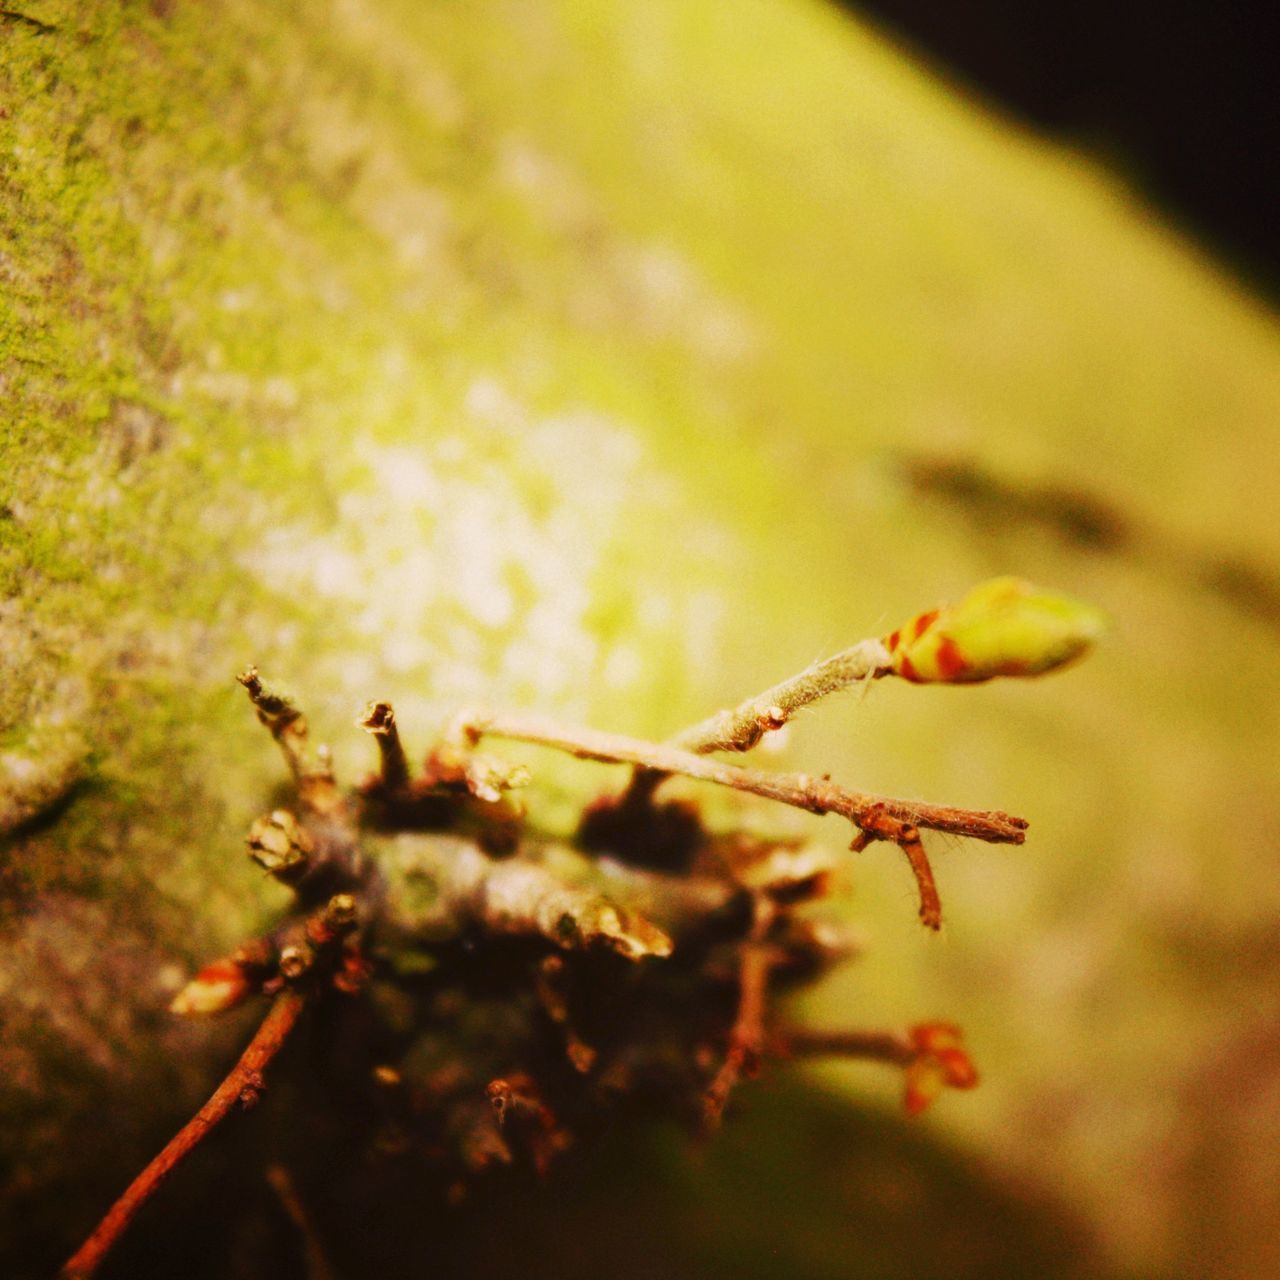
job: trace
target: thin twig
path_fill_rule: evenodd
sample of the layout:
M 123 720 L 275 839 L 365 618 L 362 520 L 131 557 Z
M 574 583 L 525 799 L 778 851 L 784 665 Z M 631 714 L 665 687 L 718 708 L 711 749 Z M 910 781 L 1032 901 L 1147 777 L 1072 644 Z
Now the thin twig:
M 376 738 L 380 757 L 380 781 L 382 789 L 389 794 L 399 793 L 409 782 L 408 765 L 396 724 L 393 708 L 387 702 L 370 702 L 364 716 L 356 723 Z
M 821 698 L 861 681 L 879 678 L 892 673 L 890 653 L 881 639 L 867 639 L 839 653 L 812 665 L 803 671 L 728 710 L 723 710 L 683 731 L 670 740 L 670 745 L 697 754 L 724 751 L 746 752 L 756 746 L 766 732 L 782 728 L 797 711 Z
M 904 1068 L 904 1105 L 909 1114 L 919 1114 L 946 1088 L 965 1090 L 974 1088 L 978 1081 L 978 1073 L 964 1044 L 961 1030 L 953 1024 L 942 1022 L 928 1022 L 914 1025 L 905 1033 L 853 1031 L 832 1032 L 793 1028 L 775 1034 L 767 1044 L 771 1052 L 784 1057 L 835 1056 L 883 1061 Z
M 241 1058 L 205 1104 L 134 1180 L 76 1253 L 67 1261 L 60 1274 L 63 1280 L 84 1280 L 93 1275 L 125 1230 L 173 1169 L 223 1120 L 238 1106 L 249 1107 L 256 1102 L 263 1087 L 263 1072 L 281 1048 L 305 1005 L 305 994 L 288 987 L 276 999 Z
M 319 815 L 331 816 L 342 805 L 342 796 L 336 784 L 328 751 L 324 746 L 312 748 L 306 717 L 289 699 L 263 686 L 257 667 L 251 666 L 236 678 L 246 689 L 257 710 L 259 719 L 268 729 L 280 747 L 296 781 L 299 798 L 304 807 Z
M 936 931 L 941 921 L 940 905 L 932 871 L 917 830 L 921 827 L 990 842 L 1021 844 L 1025 838 L 1027 820 L 998 811 L 980 811 L 892 799 L 849 790 L 823 778 L 800 774 L 774 774 L 730 765 L 669 746 L 588 729 L 564 727 L 537 717 L 514 715 L 470 715 L 465 720 L 466 732 L 474 739 L 488 735 L 555 748 L 578 757 L 608 763 L 630 764 L 658 775 L 680 774 L 778 801 L 817 814 L 835 813 L 849 820 L 859 831 L 852 847 L 860 850 L 872 839 L 892 840 L 901 847 L 918 882 L 921 921 Z
M 734 1087 L 742 1077 L 751 1075 L 757 1070 L 764 1041 L 764 1020 L 769 974 L 777 959 L 776 953 L 757 940 L 745 944 L 741 950 L 739 973 L 739 1003 L 725 1059 L 704 1096 L 704 1124 L 710 1130 L 718 1124 Z
M 899 1032 L 877 1031 L 830 1031 L 793 1027 L 781 1031 L 770 1037 L 769 1048 L 771 1054 L 781 1057 L 841 1057 L 874 1060 L 906 1067 L 917 1058 L 919 1051 L 908 1035 Z
M 975 810 L 888 798 L 843 788 L 827 779 L 801 774 L 775 774 L 728 765 L 672 747 L 590 729 L 562 726 L 539 717 L 501 714 L 478 714 L 468 718 L 470 732 L 555 748 L 574 756 L 606 763 L 630 764 L 709 782 L 778 801 L 817 814 L 836 813 L 860 827 L 873 824 L 878 815 L 887 815 L 925 828 L 994 843 L 1022 844 L 1028 824 L 1026 820 L 1000 811 Z
M 920 836 L 919 828 L 915 823 L 903 820 L 882 810 L 870 812 L 863 822 L 859 833 L 850 846 L 852 851 L 859 852 L 875 840 L 892 841 L 902 850 L 916 878 L 920 896 L 919 913 L 922 923 L 936 931 L 941 925 L 941 904 L 932 870 Z
M 278 1198 L 282 1208 L 301 1238 L 304 1255 L 307 1280 L 336 1280 L 336 1274 L 328 1260 L 311 1217 L 299 1194 L 289 1171 L 283 1164 L 276 1163 L 269 1166 L 266 1171 L 266 1179 Z

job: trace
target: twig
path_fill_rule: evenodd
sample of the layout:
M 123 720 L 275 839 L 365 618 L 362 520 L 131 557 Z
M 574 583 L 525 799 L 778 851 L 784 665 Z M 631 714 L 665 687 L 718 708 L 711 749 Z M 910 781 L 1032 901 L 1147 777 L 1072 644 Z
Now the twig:
M 698 755 L 724 750 L 744 753 L 755 747 L 766 733 L 781 728 L 803 707 L 855 683 L 893 674 L 890 654 L 883 641 L 872 637 L 815 664 L 730 709 L 720 711 L 672 737 L 667 744 Z M 647 802 L 668 774 L 648 768 L 637 767 L 624 795 L 632 803 Z
M 946 1088 L 968 1090 L 978 1083 L 978 1074 L 964 1045 L 961 1029 L 947 1022 L 927 1022 L 913 1026 L 905 1033 L 853 1031 L 820 1031 L 801 1028 L 790 1028 L 771 1037 L 767 1046 L 771 1052 L 783 1057 L 834 1056 L 882 1061 L 904 1068 L 904 1106 L 910 1114 L 919 1114 Z
M 703 758 L 677 748 L 590 729 L 566 727 L 534 716 L 477 714 L 468 719 L 469 730 L 476 736 L 487 735 L 554 748 L 575 756 L 604 763 L 631 764 L 705 781 L 772 799 L 818 814 L 834 813 L 847 818 L 860 828 L 884 814 L 922 827 L 994 843 L 1024 843 L 1027 820 L 999 811 L 974 810 L 887 798 L 843 788 L 826 779 L 800 774 L 776 774 L 746 769 Z
M 777 956 L 773 950 L 756 941 L 744 944 L 740 960 L 738 1010 L 730 1033 L 728 1050 L 724 1061 L 704 1096 L 704 1124 L 709 1130 L 718 1124 L 733 1088 L 742 1076 L 751 1076 L 757 1070 L 764 1040 L 764 1018 L 769 975 Z
M 376 738 L 380 757 L 380 786 L 389 794 L 399 793 L 408 783 L 409 775 L 407 762 L 396 724 L 394 712 L 390 704 L 383 702 L 370 702 L 364 716 L 356 723 Z
M 662 774 L 678 774 L 778 801 L 820 815 L 833 813 L 848 819 L 859 831 L 853 847 L 862 848 L 871 839 L 891 839 L 903 849 L 919 886 L 921 920 L 931 928 L 939 928 L 940 910 L 932 872 L 916 829 L 921 827 L 990 842 L 1022 844 L 1028 821 L 999 811 L 980 811 L 892 799 L 849 790 L 823 778 L 800 774 L 776 774 L 740 768 L 669 746 L 583 728 L 569 728 L 531 716 L 474 714 L 465 719 L 466 730 L 473 739 L 486 735 L 551 747 L 584 759 L 633 765 Z
M 805 670 L 728 710 L 724 710 L 692 726 L 671 739 L 670 745 L 695 754 L 703 754 L 722 750 L 744 752 L 756 746 L 765 733 L 782 727 L 802 708 L 821 698 L 864 680 L 876 679 L 892 673 L 890 653 L 881 639 L 867 639 L 831 657 L 814 664 Z
M 328 1261 L 311 1217 L 302 1201 L 289 1170 L 279 1163 L 268 1166 L 265 1176 L 280 1202 L 282 1208 L 301 1238 L 304 1255 L 307 1280 L 336 1280 L 336 1274 Z
M 863 823 L 859 833 L 850 846 L 853 851 L 859 852 L 874 840 L 887 840 L 897 844 L 906 857 L 916 878 L 920 893 L 919 915 L 925 925 L 935 930 L 941 926 L 941 905 L 932 870 L 921 840 L 918 826 L 883 811 L 873 811 Z
M 312 749 L 306 718 L 287 698 L 264 687 L 256 667 L 250 666 L 236 678 L 246 689 L 257 710 L 260 722 L 267 727 L 280 747 L 297 783 L 299 797 L 304 807 L 319 815 L 331 815 L 342 805 L 342 796 L 337 787 L 327 749 L 322 747 Z
M 652 955 L 663 959 L 673 953 L 673 940 L 639 911 L 628 909 L 604 891 L 609 880 L 584 881 L 573 857 L 542 860 L 533 855 L 495 860 L 470 841 L 451 841 L 444 858 L 430 859 L 416 842 L 401 842 L 399 859 L 384 862 L 384 871 L 396 881 L 431 882 L 433 896 L 420 912 L 406 912 L 398 926 L 416 932 L 449 930 L 464 922 L 478 925 L 493 935 L 541 937 L 562 950 L 573 951 L 602 947 L 636 962 Z
M 915 1060 L 919 1052 L 909 1036 L 903 1033 L 882 1031 L 828 1031 L 797 1027 L 784 1030 L 771 1037 L 769 1047 L 771 1054 L 782 1057 L 841 1057 L 874 1060 L 906 1067 Z
M 85 1280 L 93 1274 L 137 1214 L 173 1169 L 237 1106 L 249 1107 L 257 1101 L 263 1086 L 263 1072 L 281 1048 L 306 1003 L 304 994 L 289 987 L 279 995 L 239 1060 L 206 1103 L 134 1180 L 76 1253 L 69 1259 L 60 1273 L 62 1280 Z

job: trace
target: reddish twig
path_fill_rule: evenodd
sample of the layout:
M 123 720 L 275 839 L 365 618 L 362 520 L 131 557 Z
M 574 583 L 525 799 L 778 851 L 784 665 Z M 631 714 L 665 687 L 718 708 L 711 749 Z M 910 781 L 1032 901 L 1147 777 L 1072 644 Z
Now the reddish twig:
M 769 1052 L 781 1057 L 810 1057 L 833 1056 L 881 1061 L 904 1068 L 904 1107 L 912 1115 L 922 1112 L 944 1088 L 971 1089 L 978 1083 L 978 1074 L 966 1048 L 959 1028 L 947 1022 L 926 1022 L 911 1027 L 907 1032 L 831 1031 L 791 1028 L 771 1036 L 768 1043 Z
M 393 708 L 387 702 L 370 702 L 364 715 L 357 723 L 376 739 L 380 758 L 380 772 L 378 784 L 383 792 L 390 795 L 398 794 L 407 787 L 409 780 L 409 771 L 405 752 L 398 733 Z
M 257 711 L 260 722 L 267 727 L 279 746 L 295 778 L 300 800 L 305 808 L 318 815 L 333 816 L 342 804 L 342 797 L 335 780 L 327 747 L 312 747 L 306 717 L 285 697 L 265 687 L 255 666 L 250 666 L 236 678 L 245 688 Z
M 568 728 L 534 716 L 478 714 L 458 719 L 461 730 L 473 740 L 488 735 L 555 748 L 578 757 L 608 763 L 631 764 L 649 772 L 638 776 L 661 780 L 664 775 L 677 774 L 754 794 L 821 815 L 835 813 L 847 819 L 859 830 L 853 846 L 862 849 L 870 840 L 886 839 L 898 844 L 907 858 L 919 887 L 921 920 L 935 930 L 941 922 L 940 904 L 932 872 L 917 829 L 926 828 L 996 843 L 1023 843 L 1027 820 L 1002 812 L 973 810 L 893 799 L 854 791 L 822 778 L 801 774 L 776 774 L 734 766 L 671 746 L 583 728 Z
M 919 914 L 921 921 L 929 928 L 937 930 L 941 927 L 941 904 L 931 866 L 921 840 L 918 826 L 879 810 L 872 810 L 860 825 L 860 831 L 851 846 L 852 851 L 859 852 L 875 840 L 893 841 L 902 850 L 916 878 L 920 897 Z
M 169 1142 L 120 1197 L 77 1252 L 67 1261 L 60 1274 L 63 1280 L 84 1280 L 93 1275 L 128 1226 L 170 1173 L 234 1108 L 254 1105 L 263 1087 L 263 1072 L 281 1048 L 305 1005 L 305 994 L 288 987 L 277 998 L 237 1063 L 201 1109 Z
M 282 1208 L 299 1234 L 303 1248 L 307 1280 L 336 1280 L 336 1274 L 326 1255 L 313 1222 L 287 1168 L 281 1164 L 273 1164 L 267 1168 L 265 1176 L 280 1202 Z
M 567 727 L 534 716 L 477 714 L 466 718 L 465 727 L 472 736 L 494 736 L 554 748 L 584 759 L 634 765 L 722 785 L 788 804 L 816 814 L 838 813 L 860 828 L 884 814 L 921 827 L 995 843 L 1024 843 L 1027 820 L 999 811 L 974 810 L 887 798 L 842 787 L 827 779 L 801 774 L 775 774 L 730 765 L 669 746 L 585 728 Z
M 907 1033 L 887 1031 L 831 1031 L 794 1027 L 777 1033 L 770 1038 L 769 1049 L 773 1055 L 786 1058 L 797 1057 L 843 1057 L 879 1061 L 905 1067 L 915 1060 L 919 1052 Z
M 733 1089 L 741 1077 L 752 1077 L 758 1069 L 765 1034 L 764 1025 L 769 974 L 777 958 L 773 950 L 757 942 L 747 942 L 743 948 L 740 961 L 738 1010 L 730 1034 L 727 1055 L 704 1097 L 704 1125 L 711 1130 L 718 1124 Z

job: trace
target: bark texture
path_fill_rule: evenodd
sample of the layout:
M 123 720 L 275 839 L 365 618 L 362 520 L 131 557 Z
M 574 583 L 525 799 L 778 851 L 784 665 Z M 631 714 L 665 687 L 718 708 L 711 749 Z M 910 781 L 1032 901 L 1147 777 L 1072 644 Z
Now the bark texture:
M 870 789 L 1030 814 L 1035 849 L 966 851 L 941 866 L 954 944 L 924 949 L 894 875 L 860 875 L 857 908 L 880 923 L 868 965 L 825 997 L 882 1024 L 937 1011 L 974 1027 L 986 1084 L 955 1117 L 956 1134 L 1016 1178 L 1053 1177 L 1123 1260 L 1265 1273 L 1276 1259 L 1249 1224 L 1276 1219 L 1275 1039 L 1276 793 L 1275 614 L 1238 603 L 1274 599 L 1280 472 L 1248 461 L 1275 455 L 1280 349 L 1275 322 L 1089 165 L 995 123 L 861 27 L 819 4 L 547 3 L 79 3 L 31 0 L 0 17 L 0 977 L 0 1251 L 18 1268 L 52 1266 L 234 1060 L 247 1026 L 177 1022 L 164 1009 L 198 962 L 253 934 L 283 899 L 240 856 L 244 831 L 271 803 L 279 772 L 231 677 L 252 660 L 294 685 L 348 778 L 366 767 L 351 720 L 370 698 L 391 697 L 413 751 L 456 706 L 526 708 L 656 739 L 992 571 L 1021 573 L 1099 602 L 1120 620 L 1112 658 L 1066 684 L 965 694 L 880 688 L 823 724 L 793 724 L 798 768 L 830 768 Z M 901 453 L 975 459 L 1013 489 L 1049 483 L 1105 499 L 1162 546 L 1206 549 L 1233 586 L 1088 543 L 1015 509 L 965 525 L 902 479 Z M 597 765 L 544 764 L 541 820 L 552 830 L 598 784 Z M 1140 1176 L 1145 1203 L 1116 1205 L 1115 1185 Z

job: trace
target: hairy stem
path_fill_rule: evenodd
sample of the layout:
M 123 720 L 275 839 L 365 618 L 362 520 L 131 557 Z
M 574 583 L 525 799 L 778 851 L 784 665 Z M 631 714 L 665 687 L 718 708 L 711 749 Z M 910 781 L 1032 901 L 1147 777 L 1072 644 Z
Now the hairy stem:
M 671 739 L 670 745 L 695 754 L 703 754 L 722 750 L 744 752 L 755 747 L 766 732 L 780 728 L 799 710 L 823 697 L 861 681 L 879 678 L 892 673 L 890 654 L 881 639 L 867 639 L 820 662 L 727 710 L 723 710 L 683 731 Z
M 93 1275 L 134 1218 L 176 1166 L 238 1106 L 249 1106 L 256 1102 L 263 1086 L 263 1071 L 279 1051 L 297 1021 L 306 1001 L 304 994 L 288 988 L 278 996 L 242 1056 L 210 1098 L 136 1178 L 60 1272 L 62 1280 L 84 1280 Z

